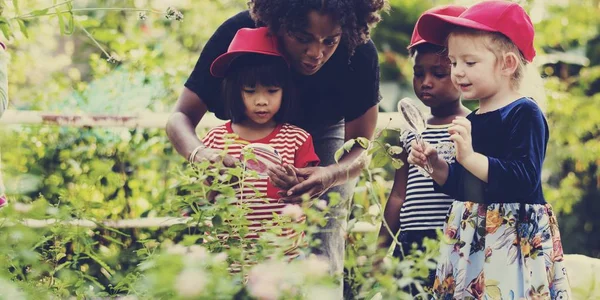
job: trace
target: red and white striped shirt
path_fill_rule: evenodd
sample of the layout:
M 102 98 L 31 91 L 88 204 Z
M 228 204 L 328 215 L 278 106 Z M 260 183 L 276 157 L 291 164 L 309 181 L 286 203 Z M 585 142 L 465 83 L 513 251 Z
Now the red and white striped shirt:
M 203 139 L 203 143 L 208 147 L 219 150 L 226 150 L 227 154 L 239 159 L 243 148 L 248 145 L 254 143 L 266 144 L 274 148 L 282 159 L 282 163 L 301 168 L 319 163 L 319 159 L 315 152 L 311 135 L 301 128 L 286 123 L 280 124 L 267 136 L 261 139 L 251 141 L 239 138 L 232 130 L 231 121 L 211 129 Z M 268 230 L 268 223 L 273 220 L 273 213 L 280 215 L 286 203 L 278 203 L 279 196 L 277 195 L 278 189 L 273 186 L 267 175 L 259 175 L 257 179 L 244 180 L 244 185 L 238 189 L 238 196 L 240 200 L 248 205 L 252 212 L 246 218 L 252 223 L 249 227 L 250 232 L 245 238 L 254 239 L 259 238 L 259 233 Z M 291 229 L 287 229 L 282 232 L 283 236 L 296 240 L 299 234 Z M 298 244 L 294 243 L 293 247 L 285 252 L 290 256 L 298 256 L 297 250 Z M 297 221 L 302 222 L 304 218 Z

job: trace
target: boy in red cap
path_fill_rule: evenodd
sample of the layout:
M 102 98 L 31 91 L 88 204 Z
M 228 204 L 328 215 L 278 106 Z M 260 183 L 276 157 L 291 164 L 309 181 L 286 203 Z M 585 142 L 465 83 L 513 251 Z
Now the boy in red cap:
M 231 121 L 210 130 L 202 140 L 203 145 L 192 152 L 189 158 L 189 162 L 195 162 L 198 151 L 205 147 L 217 150 L 241 161 L 241 165 L 256 172 L 256 176 L 248 175 L 243 179 L 244 185 L 238 188 L 238 199 L 252 211 L 246 216 L 250 224 L 246 239 L 259 239 L 260 232 L 269 231 L 269 224 L 274 221 L 273 214 L 282 215 L 286 204 L 279 202 L 279 189 L 274 186 L 291 187 L 300 181 L 291 171 L 289 175 L 273 176 L 275 180 L 269 180 L 266 167 L 286 165 L 301 168 L 318 165 L 319 160 L 314 150 L 312 138 L 306 131 L 287 122 L 293 114 L 294 96 L 289 65 L 277 48 L 277 39 L 268 32 L 265 26 L 257 29 L 243 28 L 237 32 L 226 53 L 222 54 L 213 61 L 210 70 L 213 76 L 224 78 L 222 95 L 227 116 Z M 301 234 L 290 229 L 284 229 L 282 235 L 292 239 L 290 248 L 283 249 L 288 258 L 297 257 L 300 253 L 298 248 Z M 301 216 L 293 221 L 299 222 L 305 218 Z
M 413 133 L 405 131 L 401 136 L 400 140 L 405 150 L 402 154 L 403 167 L 396 170 L 393 186 L 385 208 L 384 220 L 379 233 L 380 241 L 379 248 L 388 249 L 397 234 L 399 245 L 395 246 L 393 257 L 403 258 L 413 252 L 413 244 L 416 244 L 416 249 L 423 250 L 423 238 L 437 239 L 437 231 L 442 229 L 448 210 L 454 199 L 442 193 L 434 191 L 432 179 L 421 169 L 414 165 L 409 165 L 406 160 L 410 149 L 410 142 L 416 138 Z M 414 62 L 413 88 L 415 93 L 422 103 L 430 108 L 430 114 L 427 121 L 428 127 L 422 134 L 422 138 L 440 150 L 451 154 L 446 157 L 450 163 L 454 160 L 452 153 L 453 147 L 448 130 L 454 117 L 468 115 L 470 111 L 462 105 L 459 92 L 450 80 L 450 64 L 445 47 L 441 44 L 432 43 L 420 37 L 416 24 L 408 50 Z M 466 10 L 464 6 L 448 5 L 433 8 L 425 12 L 444 15 L 457 16 Z M 415 285 L 411 285 L 404 290 L 414 296 L 432 288 L 435 270 L 431 270 L 428 280 L 422 283 L 423 288 L 419 288 Z
M 542 112 L 534 100 L 521 92 L 521 87 L 526 85 L 526 68 L 536 55 L 533 45 L 534 29 L 528 14 L 518 4 L 506 1 L 485 1 L 472 6 L 458 17 L 425 14 L 417 28 L 420 35 L 430 41 L 447 42 L 453 83 L 462 93 L 464 99 L 479 99 L 479 108 L 466 118 L 457 117 L 449 131 L 456 148 L 456 163 L 449 164 L 440 158 L 433 147 L 426 145 L 425 149 L 413 142 L 408 162 L 423 167 L 428 158 L 434 170 L 431 175 L 435 182 L 435 189 L 458 199 L 452 204 L 444 229 L 444 237 L 434 285 L 435 299 L 572 299 L 564 262 L 560 235 L 555 214 L 542 194 L 541 171 L 549 135 L 548 125 Z

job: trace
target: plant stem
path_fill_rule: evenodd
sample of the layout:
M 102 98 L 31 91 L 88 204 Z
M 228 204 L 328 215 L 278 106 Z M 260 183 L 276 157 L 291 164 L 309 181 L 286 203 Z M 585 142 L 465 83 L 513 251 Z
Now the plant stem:
M 10 20 L 17 19 L 26 19 L 39 17 L 46 16 L 51 16 L 64 13 L 74 12 L 97 11 L 129 11 L 146 12 L 158 14 L 163 14 L 163 12 L 158 11 L 150 9 L 126 8 L 114 8 L 79 8 L 61 11 L 57 11 L 38 15 L 32 15 L 29 13 L 11 18 Z M 58 5 L 52 6 L 54 7 Z
M 108 58 L 112 57 L 110 56 L 105 50 L 93 37 L 83 26 L 79 26 L 79 27 L 96 45 L 107 57 Z

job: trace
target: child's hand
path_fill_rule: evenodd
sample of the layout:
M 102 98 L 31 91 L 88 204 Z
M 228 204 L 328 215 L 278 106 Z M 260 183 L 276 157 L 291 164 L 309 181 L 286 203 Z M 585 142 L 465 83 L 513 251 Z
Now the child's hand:
M 268 168 L 267 173 L 268 174 L 272 184 L 276 187 L 282 190 L 287 190 L 294 186 L 303 180 L 297 176 L 296 170 L 293 166 L 285 164 L 284 166 L 270 167 Z
M 474 152 L 472 144 L 471 129 L 471 122 L 464 117 L 456 117 L 452 122 L 453 126 L 448 129 L 450 135 L 450 139 L 455 143 L 456 153 L 456 159 L 460 164 L 467 160 Z
M 441 160 L 444 163 L 443 159 L 439 158 L 438 154 L 435 148 L 428 143 L 423 141 L 425 148 L 419 143 L 418 144 L 414 139 L 411 143 L 411 150 L 407 160 L 409 164 L 416 165 L 424 169 L 428 159 L 433 169 L 438 168 Z

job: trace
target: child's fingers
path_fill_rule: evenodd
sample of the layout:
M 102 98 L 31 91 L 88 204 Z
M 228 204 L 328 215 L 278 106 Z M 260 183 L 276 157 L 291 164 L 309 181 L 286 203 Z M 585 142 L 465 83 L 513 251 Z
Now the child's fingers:
M 463 145 L 465 142 L 465 140 L 461 135 L 457 134 L 452 134 L 449 139 L 453 141 L 454 142 L 459 145 Z
M 288 184 L 288 176 L 283 173 L 275 168 L 269 168 L 267 171 L 267 176 L 268 174 L 270 180 L 273 185 L 279 188 L 283 188 L 287 186 Z
M 295 177 L 293 178 L 297 177 L 297 175 L 293 166 L 287 164 L 283 166 L 285 170 L 287 175 L 290 176 Z
M 412 140 L 410 144 L 412 149 L 413 150 L 418 151 L 422 151 L 422 148 L 420 144 L 415 141 L 417 140 Z
M 449 128 L 448 131 L 451 135 L 457 134 L 463 137 L 463 138 L 467 138 L 470 134 L 467 129 L 464 126 L 460 125 L 454 125 Z
M 452 122 L 453 124 L 462 126 L 466 128 L 470 133 L 471 130 L 471 123 L 467 118 L 463 117 L 456 117 Z
M 437 155 L 437 151 L 434 147 L 428 146 L 425 150 L 424 152 L 424 156 L 429 157 Z
M 423 166 L 425 163 L 426 159 L 425 155 L 419 153 L 419 154 L 412 152 L 409 156 L 407 160 L 409 164 L 417 165 L 419 166 Z

